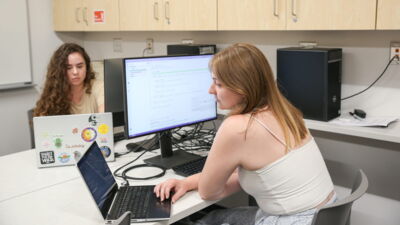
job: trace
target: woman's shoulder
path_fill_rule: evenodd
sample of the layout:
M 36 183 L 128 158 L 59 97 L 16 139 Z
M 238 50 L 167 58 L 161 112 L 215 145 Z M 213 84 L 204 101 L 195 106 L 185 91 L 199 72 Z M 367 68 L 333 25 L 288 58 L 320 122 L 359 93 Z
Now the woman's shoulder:
M 239 114 L 237 115 L 232 115 L 225 118 L 220 127 L 220 130 L 228 131 L 230 133 L 236 131 L 244 131 L 246 128 L 248 124 L 250 118 L 251 117 L 245 114 Z
M 92 89 L 92 93 L 94 93 L 96 95 L 103 95 L 104 93 L 104 82 L 103 80 L 93 79 L 91 82 Z
M 95 79 L 97 78 L 91 80 L 92 88 L 103 88 L 104 86 L 104 82 L 103 80 Z

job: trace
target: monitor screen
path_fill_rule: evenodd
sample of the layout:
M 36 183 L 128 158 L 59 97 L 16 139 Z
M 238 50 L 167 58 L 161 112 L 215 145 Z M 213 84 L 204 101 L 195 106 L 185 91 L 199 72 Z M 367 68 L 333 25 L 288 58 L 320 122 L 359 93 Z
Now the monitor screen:
M 216 104 L 214 96 L 208 93 L 209 88 L 212 80 L 208 65 L 212 55 L 198 55 L 194 56 L 174 56 L 143 58 L 125 59 L 125 69 L 127 128 L 127 133 L 130 138 L 188 125 L 209 120 L 216 119 Z
M 128 138 L 131 138 L 164 131 L 175 128 L 202 122 L 212 120 L 217 118 L 217 110 L 215 97 L 208 92 L 212 79 L 208 66 L 210 60 L 213 55 L 194 55 L 190 56 L 164 56 L 140 58 L 130 58 L 124 59 L 125 108 L 125 131 Z M 161 143 L 161 149 L 164 143 Z

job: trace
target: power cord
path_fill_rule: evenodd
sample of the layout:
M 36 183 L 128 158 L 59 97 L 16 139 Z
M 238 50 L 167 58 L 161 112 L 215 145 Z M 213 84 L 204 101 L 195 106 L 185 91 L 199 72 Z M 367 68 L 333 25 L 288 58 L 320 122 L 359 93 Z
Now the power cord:
M 144 140 L 138 144 L 133 148 L 129 148 L 128 150 L 128 147 L 126 152 L 118 153 L 120 152 L 116 152 L 115 154 L 115 158 L 117 158 L 124 155 L 128 154 L 132 152 L 137 152 L 137 150 L 142 149 L 147 149 L 143 147 L 145 146 L 145 145 L 154 140 L 153 139 L 152 137 L 150 138 L 148 138 Z M 152 148 L 156 146 L 154 145 L 159 142 L 156 142 L 158 141 L 154 142 L 150 149 L 154 149 Z
M 181 128 L 179 128 L 172 130 L 172 143 L 174 148 L 177 149 L 187 151 L 208 151 L 211 147 L 214 138 L 216 133 L 216 126 L 213 120 L 213 129 L 209 130 L 203 129 L 204 123 L 196 124 L 192 130 L 184 130 Z M 143 156 L 147 152 L 151 150 L 144 150 L 141 154 L 131 161 L 123 165 L 114 171 L 113 175 L 124 180 L 124 185 L 129 185 L 129 180 L 147 180 L 164 176 L 166 172 L 165 168 L 158 166 L 151 165 L 145 164 L 140 164 L 127 167 L 128 165 L 133 163 Z M 147 177 L 133 177 L 126 174 L 130 171 L 141 167 L 153 167 L 157 168 L 161 170 L 161 172 L 155 175 Z M 117 157 L 127 154 L 135 150 L 133 150 L 122 153 L 118 153 Z M 154 149 L 152 148 L 160 142 L 155 141 L 149 149 Z M 136 147 L 138 148 L 143 147 L 144 143 Z M 125 169 L 119 174 L 118 172 L 122 170 L 124 167 Z
M 151 50 L 151 48 L 144 48 L 142 54 L 143 58 L 144 57 L 147 50 Z
M 342 101 L 353 97 L 358 95 L 366 91 L 374 85 L 384 74 L 389 66 L 392 62 L 393 60 L 397 58 L 397 60 L 399 60 L 399 56 L 398 55 L 394 55 L 396 56 L 392 57 L 388 64 L 387 64 L 385 68 L 378 78 L 370 85 L 365 89 L 359 92 L 349 96 L 341 99 Z
M 162 167 L 152 165 L 144 164 L 140 164 L 129 167 L 123 170 L 121 174 L 117 173 L 123 168 L 136 161 L 140 158 L 146 153 L 151 150 L 146 150 L 141 153 L 141 154 L 131 161 L 123 165 L 114 171 L 113 174 L 116 177 L 121 178 L 125 181 L 124 185 L 129 185 L 129 179 L 132 180 L 147 180 L 164 176 L 166 172 L 166 169 Z M 142 167 L 155 167 L 161 169 L 160 173 L 153 176 L 145 177 L 136 177 L 128 176 L 127 173 L 132 170 L 137 168 L 141 168 Z M 153 143 L 153 145 L 157 145 L 158 141 Z M 151 149 L 155 146 L 151 146 L 150 149 Z M 123 153 L 125 154 L 129 153 L 128 151 L 127 153 Z

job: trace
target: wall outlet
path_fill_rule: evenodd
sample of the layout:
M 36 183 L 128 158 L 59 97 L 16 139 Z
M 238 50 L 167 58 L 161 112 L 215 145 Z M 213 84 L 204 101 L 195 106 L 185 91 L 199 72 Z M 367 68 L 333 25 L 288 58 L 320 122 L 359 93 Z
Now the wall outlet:
M 390 47 L 390 56 L 389 60 L 391 60 L 393 57 L 397 56 L 397 58 L 393 59 L 392 63 L 390 64 L 395 65 L 400 65 L 400 42 L 391 42 Z
M 116 52 L 122 52 L 122 39 L 120 38 L 113 38 L 113 51 Z
M 153 43 L 154 45 L 154 40 L 151 38 L 147 38 L 146 41 L 146 50 L 148 54 L 153 54 L 154 52 L 154 48 Z

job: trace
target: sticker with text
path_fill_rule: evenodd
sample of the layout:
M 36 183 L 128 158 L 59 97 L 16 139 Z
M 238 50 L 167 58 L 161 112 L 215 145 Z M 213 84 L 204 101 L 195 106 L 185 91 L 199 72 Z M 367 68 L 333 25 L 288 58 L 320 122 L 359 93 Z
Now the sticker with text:
M 50 164 L 55 163 L 55 161 L 54 152 L 52 151 L 44 151 L 39 153 L 40 155 L 40 163 L 43 164 Z

